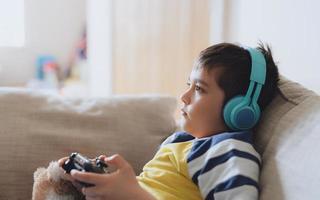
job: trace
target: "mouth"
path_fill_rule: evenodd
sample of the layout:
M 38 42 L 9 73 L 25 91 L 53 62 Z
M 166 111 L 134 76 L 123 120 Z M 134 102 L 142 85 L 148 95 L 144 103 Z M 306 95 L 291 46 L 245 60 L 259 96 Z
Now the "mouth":
M 187 113 L 182 107 L 181 111 L 181 115 L 186 117 L 187 116 L 189 115 Z

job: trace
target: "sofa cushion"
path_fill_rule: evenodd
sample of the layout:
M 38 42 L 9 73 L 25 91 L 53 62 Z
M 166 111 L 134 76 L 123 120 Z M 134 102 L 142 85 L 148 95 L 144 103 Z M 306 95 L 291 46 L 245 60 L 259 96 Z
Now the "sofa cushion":
M 176 105 L 176 101 L 173 97 L 161 96 L 116 96 L 105 99 L 65 99 L 61 97 L 28 90 L 12 89 L 2 89 L 0 91 L 0 164 L 0 192 L 0 199 L 31 199 L 31 193 L 33 181 L 33 173 L 39 166 L 47 166 L 51 160 L 55 160 L 76 151 L 86 155 L 91 158 L 102 154 L 110 155 L 116 153 L 123 155 L 133 166 L 137 173 L 147 161 L 151 159 L 162 139 L 175 130 L 175 121 L 173 115 Z
M 320 164 L 320 160 L 317 155 L 320 151 L 320 145 L 318 144 L 320 140 L 320 98 L 317 94 L 304 88 L 298 84 L 281 77 L 279 84 L 280 88 L 280 92 L 269 106 L 268 106 L 263 115 L 256 132 L 256 142 L 258 151 L 262 154 L 263 164 L 260 183 L 261 185 L 261 200 L 283 200 L 318 199 L 320 195 L 318 187 L 320 184 L 320 174 L 318 171 Z

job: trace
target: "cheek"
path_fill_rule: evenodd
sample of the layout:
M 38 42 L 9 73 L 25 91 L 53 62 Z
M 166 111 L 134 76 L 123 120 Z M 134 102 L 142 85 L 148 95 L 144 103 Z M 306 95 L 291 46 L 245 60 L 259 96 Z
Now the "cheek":
M 202 121 L 209 125 L 211 124 L 215 124 L 219 119 L 221 115 L 221 109 L 219 109 L 215 107 L 211 106 L 212 107 L 207 107 L 205 110 L 204 108 L 201 114 L 202 118 Z
M 212 124 L 213 125 L 220 122 L 222 118 L 222 114 L 223 106 L 222 102 L 212 100 L 214 101 L 209 101 L 204 104 L 203 103 L 201 108 L 199 108 L 199 110 L 198 115 L 199 119 L 208 125 Z
M 216 111 L 216 108 L 211 104 L 207 101 L 200 101 L 192 105 L 192 106 L 190 110 L 190 116 L 192 120 L 197 122 L 199 123 L 203 122 L 207 122 L 208 120 L 212 120 L 213 116 Z

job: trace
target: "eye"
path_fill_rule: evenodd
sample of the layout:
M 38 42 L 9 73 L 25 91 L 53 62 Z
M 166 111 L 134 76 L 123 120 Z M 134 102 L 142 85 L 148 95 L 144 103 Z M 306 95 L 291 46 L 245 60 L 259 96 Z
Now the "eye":
M 196 91 L 203 92 L 203 89 L 199 86 L 196 85 L 195 88 Z

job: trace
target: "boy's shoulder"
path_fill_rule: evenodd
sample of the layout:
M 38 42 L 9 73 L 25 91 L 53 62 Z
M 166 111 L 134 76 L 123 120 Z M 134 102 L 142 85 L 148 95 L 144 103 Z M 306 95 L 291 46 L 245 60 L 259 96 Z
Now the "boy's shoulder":
M 240 131 L 230 132 L 226 132 L 209 137 L 206 139 L 212 140 L 210 141 L 214 144 L 217 144 L 223 141 L 233 139 L 233 140 L 237 140 L 248 143 L 252 144 L 253 143 L 252 136 L 252 132 L 249 130 L 245 131 Z
M 252 143 L 252 132 L 250 131 L 227 132 L 225 132 L 220 134 L 214 135 L 208 137 L 197 139 L 189 133 L 182 131 L 179 132 L 176 132 L 171 135 L 167 138 L 166 138 L 162 144 L 163 145 L 174 143 L 186 142 L 187 141 L 195 140 L 195 143 L 209 142 L 210 140 L 210 143 L 215 144 L 219 143 L 225 140 L 231 139 L 240 140 L 244 142 L 251 143 Z
M 253 143 L 252 136 L 252 132 L 250 131 L 237 131 L 235 132 L 225 132 L 207 137 L 203 138 L 195 139 L 194 141 L 193 150 L 201 149 L 206 148 L 204 149 L 208 149 L 214 146 L 220 146 L 220 144 L 224 144 L 222 145 L 225 146 L 225 144 L 232 145 L 236 142 L 242 141 L 240 142 L 245 143 L 252 145 Z
M 259 158 L 260 157 L 254 147 L 252 137 L 252 131 L 239 131 L 237 132 L 226 132 L 208 137 L 194 140 L 193 145 L 188 157 L 188 162 L 189 162 L 200 156 L 204 154 L 208 154 L 208 156 L 213 157 L 227 153 L 237 154 L 239 152 L 248 152 L 254 155 Z

